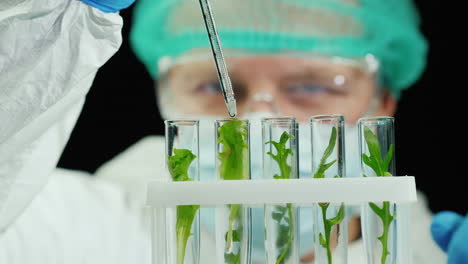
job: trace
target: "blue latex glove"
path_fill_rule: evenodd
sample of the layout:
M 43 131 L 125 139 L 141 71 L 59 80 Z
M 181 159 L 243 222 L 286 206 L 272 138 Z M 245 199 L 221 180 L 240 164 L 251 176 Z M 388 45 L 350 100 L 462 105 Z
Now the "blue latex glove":
M 439 213 L 434 216 L 431 226 L 431 232 L 434 239 L 439 246 L 447 253 L 448 259 L 448 264 L 468 264 L 468 216 L 464 217 L 453 212 L 445 211 Z
M 136 0 L 80 0 L 83 2 L 89 5 L 97 8 L 104 12 L 109 13 L 114 13 L 126 8 L 133 4 Z

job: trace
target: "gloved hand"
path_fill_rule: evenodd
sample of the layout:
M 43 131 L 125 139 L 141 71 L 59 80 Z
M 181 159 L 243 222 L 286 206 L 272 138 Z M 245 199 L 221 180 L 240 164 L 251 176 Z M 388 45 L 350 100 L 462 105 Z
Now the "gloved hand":
M 114 13 L 126 8 L 133 4 L 136 0 L 80 0 L 83 2 L 87 4 L 97 8 L 104 12 L 109 13 Z
M 453 212 L 447 211 L 438 213 L 434 217 L 431 226 L 431 232 L 433 237 L 436 242 L 448 255 L 448 264 L 464 264 L 468 263 L 468 216 L 464 217 Z

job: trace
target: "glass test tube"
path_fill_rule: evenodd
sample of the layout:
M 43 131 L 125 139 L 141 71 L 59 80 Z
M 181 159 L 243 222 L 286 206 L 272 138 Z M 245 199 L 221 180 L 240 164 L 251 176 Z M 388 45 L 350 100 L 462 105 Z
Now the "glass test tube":
M 165 123 L 166 145 L 166 163 L 171 181 L 199 181 L 199 120 L 167 120 Z M 166 211 L 166 264 L 198 264 L 200 256 L 200 244 L 199 205 L 182 205 L 175 208 L 168 208 Z
M 394 118 L 390 117 L 366 117 L 358 120 L 359 139 L 361 163 L 361 169 L 364 177 L 378 177 L 391 176 L 395 175 L 394 136 Z M 377 203 L 371 202 L 362 206 L 361 220 L 363 239 L 366 246 L 367 258 L 369 264 L 395 264 L 397 255 L 397 239 L 396 235 L 397 229 L 396 225 L 398 221 L 395 216 L 401 217 L 396 213 L 397 209 L 397 204 L 388 201 Z M 401 263 L 409 263 L 408 261 Z
M 317 179 L 324 178 L 340 178 L 345 177 L 345 171 L 344 116 L 340 115 L 317 115 L 310 118 L 312 151 L 312 167 L 313 177 Z M 331 204 L 326 201 L 313 205 L 314 231 L 315 263 L 342 264 L 346 264 L 348 255 L 348 219 L 346 207 L 344 203 L 338 204 Z
M 298 125 L 294 117 L 262 118 L 263 166 L 263 178 L 268 179 L 298 179 Z M 299 263 L 299 239 L 298 232 L 299 220 L 298 207 L 292 204 L 279 204 L 277 205 L 266 205 L 264 212 L 265 238 L 265 249 L 267 264 L 284 264 L 289 263 L 294 264 Z
M 248 120 L 228 119 L 215 121 L 216 137 L 216 172 L 218 180 L 250 180 L 250 159 L 249 124 Z M 246 206 L 239 204 L 217 206 L 215 215 L 216 221 L 216 241 L 217 263 L 222 264 L 245 264 L 250 263 L 251 231 L 251 209 Z M 243 190 L 239 190 L 240 195 Z

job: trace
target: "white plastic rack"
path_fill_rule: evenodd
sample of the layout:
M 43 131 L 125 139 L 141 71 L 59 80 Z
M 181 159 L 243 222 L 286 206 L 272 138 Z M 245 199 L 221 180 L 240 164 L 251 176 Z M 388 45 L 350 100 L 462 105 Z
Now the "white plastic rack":
M 402 176 L 398 177 L 378 177 L 344 178 L 302 179 L 272 180 L 243 180 L 200 182 L 170 182 L 154 181 L 149 183 L 147 193 L 147 205 L 153 210 L 152 217 L 154 230 L 153 235 L 153 264 L 166 264 L 165 236 L 157 230 L 165 230 L 166 208 L 172 208 L 179 205 L 199 205 L 203 207 L 211 207 L 229 204 L 242 204 L 254 207 L 263 206 L 267 204 L 279 204 L 290 203 L 298 205 L 309 205 L 320 202 L 343 203 L 350 205 L 358 205 L 370 202 L 379 202 L 388 201 L 401 205 L 413 203 L 417 201 L 415 179 L 411 176 Z M 398 249 L 400 253 L 396 263 L 411 264 L 409 241 L 407 241 L 403 249 Z M 404 219 L 408 223 L 404 229 L 398 231 L 408 234 L 410 221 L 408 216 L 404 217 L 400 214 L 400 219 Z M 401 211 L 409 214 L 409 210 Z

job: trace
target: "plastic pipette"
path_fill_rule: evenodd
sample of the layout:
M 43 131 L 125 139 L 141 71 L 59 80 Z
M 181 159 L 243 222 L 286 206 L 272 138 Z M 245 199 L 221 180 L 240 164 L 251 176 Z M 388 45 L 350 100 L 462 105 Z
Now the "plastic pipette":
M 209 39 L 214 57 L 219 79 L 229 114 L 232 117 L 237 116 L 236 101 L 234 97 L 234 93 L 232 88 L 232 84 L 229 76 L 227 67 L 222 50 L 221 45 L 214 20 L 209 0 L 199 0 L 204 19 L 205 24 L 207 29 Z

